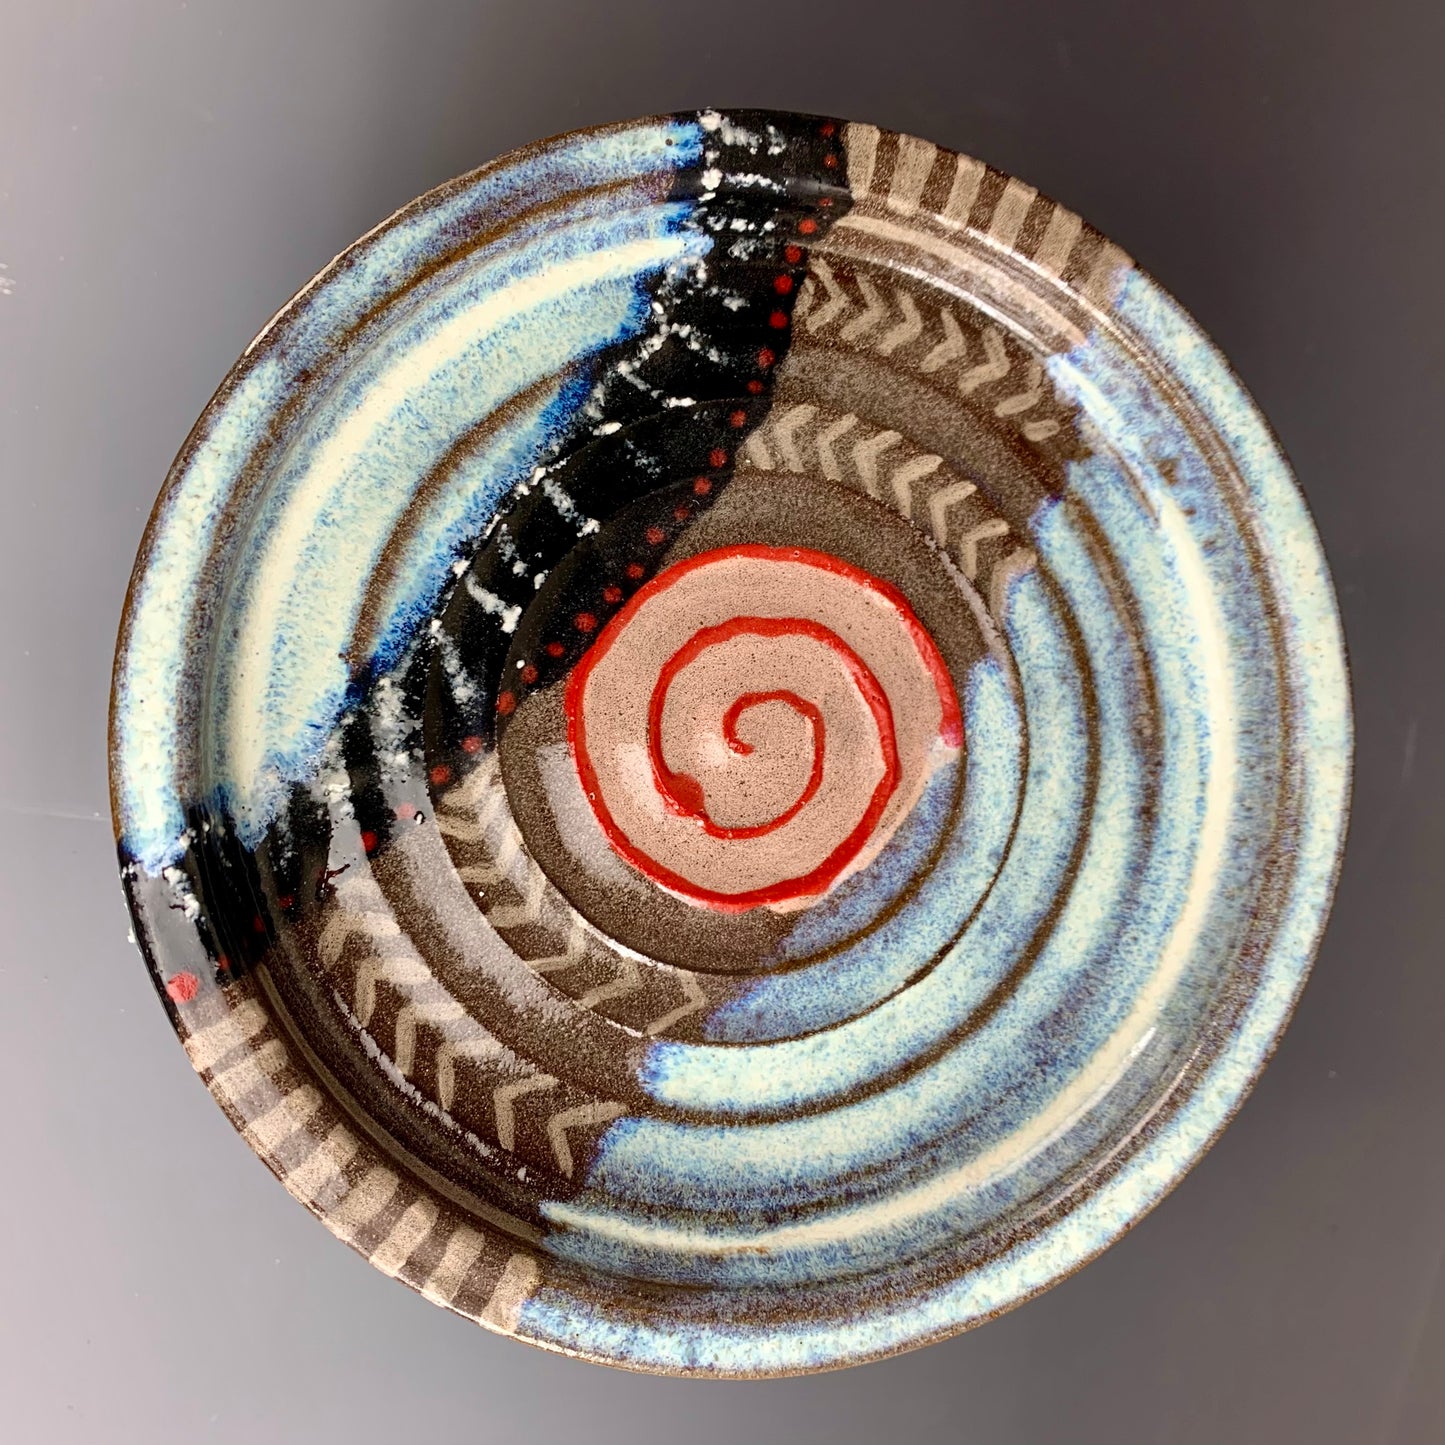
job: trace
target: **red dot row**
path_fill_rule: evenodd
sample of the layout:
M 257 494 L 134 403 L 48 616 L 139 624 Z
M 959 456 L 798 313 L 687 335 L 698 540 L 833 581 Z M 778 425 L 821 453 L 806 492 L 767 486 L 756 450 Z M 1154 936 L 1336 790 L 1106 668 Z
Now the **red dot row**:
M 589 635 L 596 630 L 598 619 L 594 613 L 584 610 L 574 615 L 573 622 L 579 632 Z M 510 688 L 499 693 L 496 712 L 502 717 L 511 716 L 517 705 L 517 697 Z M 796 283 L 791 275 L 780 273 L 773 280 L 773 290 L 780 296 L 790 295 Z M 759 349 L 756 359 L 759 367 L 765 370 L 773 367 L 777 358 L 773 349 L 765 346 Z M 729 459 L 725 448 L 715 448 L 709 453 L 708 464 L 713 470 L 726 466 Z M 798 265 L 803 259 L 802 246 L 789 242 L 784 249 L 785 260 L 792 265 Z M 654 524 L 646 529 L 645 540 L 652 546 L 661 545 L 666 535 L 662 528 Z M 774 329 L 783 330 L 790 324 L 787 313 L 778 308 L 770 314 L 769 322 Z M 613 606 L 622 600 L 622 590 L 613 584 L 603 588 L 602 599 Z M 731 427 L 738 429 L 747 424 L 747 411 L 735 408 L 727 417 Z M 554 660 L 565 655 L 566 648 L 560 641 L 552 640 L 545 644 L 544 651 Z M 805 216 L 797 224 L 798 233 L 807 236 L 817 232 L 817 221 Z M 693 492 L 700 497 L 711 492 L 712 484 L 707 477 L 699 477 L 693 484 Z M 625 569 L 630 580 L 640 580 L 646 573 L 641 563 L 631 562 Z M 522 681 L 528 685 L 536 681 L 537 669 L 528 663 L 521 671 Z M 764 391 L 764 382 L 755 376 L 746 383 L 749 394 L 758 395 Z M 674 507 L 674 518 L 681 522 L 690 514 L 685 502 Z M 830 153 L 824 157 L 824 165 L 832 169 L 838 165 L 838 155 Z M 820 126 L 821 135 L 831 136 L 837 127 L 831 121 Z M 824 197 L 818 203 L 823 206 L 831 206 L 831 198 Z M 463 744 L 472 743 L 479 748 L 480 740 L 468 738 Z

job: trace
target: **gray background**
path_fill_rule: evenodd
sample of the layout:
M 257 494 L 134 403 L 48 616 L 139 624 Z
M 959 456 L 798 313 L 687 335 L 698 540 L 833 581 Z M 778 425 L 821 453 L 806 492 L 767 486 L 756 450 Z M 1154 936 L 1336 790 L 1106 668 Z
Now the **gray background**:
M 570 0 L 482 4 L 0 0 L 0 925 L 0 1150 L 7 1185 L 0 1193 L 0 1433 L 17 1442 L 394 1440 L 553 1440 L 575 1431 L 591 1442 L 1417 1442 L 1445 1440 L 1441 1101 L 1445 1094 L 1445 949 L 1442 945 L 1445 501 L 1435 424 L 1442 400 L 1442 10 L 1438 4 L 1158 0 L 1151 4 Z M 645 1379 L 567 1361 L 487 1335 L 387 1281 L 324 1232 L 273 1183 L 191 1074 L 126 936 L 107 813 L 103 730 L 114 628 L 143 522 L 172 455 L 228 366 L 272 311 L 336 252 L 412 196 L 519 143 L 576 125 L 707 103 L 768 105 L 864 118 L 973 152 L 1051 192 L 1118 240 L 1183 300 L 1233 359 L 1292 454 L 1335 568 L 1353 658 L 1359 740 L 1353 833 L 1332 926 L 1294 1024 L 1251 1103 L 1183 1187 L 1103 1258 L 1035 1302 L 971 1335 L 892 1361 L 828 1377 L 743 1385 Z

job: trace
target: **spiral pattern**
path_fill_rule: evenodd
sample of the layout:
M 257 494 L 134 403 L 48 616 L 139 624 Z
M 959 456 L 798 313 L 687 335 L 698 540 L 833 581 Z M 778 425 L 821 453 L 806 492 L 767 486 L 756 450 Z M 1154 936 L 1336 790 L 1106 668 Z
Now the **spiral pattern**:
M 950 679 L 934 645 L 897 591 L 835 558 L 802 548 L 736 547 L 695 556 L 659 575 L 618 613 L 572 675 L 567 692 L 568 736 L 584 790 L 608 839 L 621 856 L 654 881 L 693 902 L 723 911 L 801 906 L 877 855 L 941 759 L 961 743 L 961 722 Z M 744 609 L 769 603 L 777 610 L 749 615 Z M 650 779 L 635 765 L 646 756 Z M 744 717 L 752 742 L 737 731 Z
M 353 248 L 250 347 L 182 453 L 138 560 L 117 665 L 111 760 L 123 875 L 140 942 L 196 1069 L 286 1186 L 379 1267 L 489 1327 L 608 1362 L 683 1373 L 776 1374 L 872 1358 L 979 1323 L 1096 1254 L 1180 1177 L 1237 1106 L 1284 1024 L 1322 926 L 1342 836 L 1350 744 L 1348 689 L 1328 577 L 1299 494 L 1253 405 L 1191 321 L 1108 241 L 1023 183 L 919 140 L 817 118 L 707 111 L 561 137 L 426 196 Z

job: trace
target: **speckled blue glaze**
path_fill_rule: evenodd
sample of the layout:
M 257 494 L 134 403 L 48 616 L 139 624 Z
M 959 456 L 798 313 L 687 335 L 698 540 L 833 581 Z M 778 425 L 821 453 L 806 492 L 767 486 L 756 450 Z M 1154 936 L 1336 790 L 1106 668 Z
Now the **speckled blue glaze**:
M 272 816 L 285 785 L 311 773 L 347 697 L 347 670 L 338 657 L 379 554 L 413 500 L 397 479 L 418 481 L 467 427 L 486 417 L 505 399 L 638 329 L 647 309 L 641 282 L 672 261 L 706 251 L 707 237 L 682 233 L 688 207 L 648 205 L 668 175 L 698 159 L 701 131 L 696 124 L 650 123 L 603 135 L 583 136 L 472 178 L 443 204 L 395 221 L 362 246 L 265 340 L 259 360 L 229 383 L 183 455 L 152 528 L 153 542 L 133 600 L 125 669 L 116 677 L 115 731 L 129 763 L 119 807 L 125 849 L 154 873 L 177 859 L 185 847 L 184 798 L 218 789 L 244 837 L 254 840 Z M 456 542 L 534 465 L 581 402 L 580 390 L 560 382 L 423 506 L 378 631 L 374 664 L 387 664 L 447 577 Z M 230 625 L 246 642 L 223 657 L 212 731 L 219 754 L 199 760 L 178 743 L 188 714 L 183 631 L 176 625 L 208 578 L 229 573 Z M 329 478 L 330 497 L 310 511 L 306 533 L 283 555 L 273 556 L 278 525 L 317 454 L 380 403 L 388 411 Z M 566 210 L 513 227 L 495 257 L 486 243 L 437 275 L 426 271 L 455 233 L 482 218 L 494 229 L 549 191 L 572 198 Z M 264 733 L 242 758 L 233 756 L 227 709 L 235 668 L 261 669 L 268 677 Z M 283 459 L 269 458 L 265 491 L 251 496 L 246 479 L 265 453 L 271 419 L 303 391 L 309 423 Z M 527 306 L 526 284 L 579 260 L 594 275 Z M 466 347 L 428 367 L 425 348 L 449 322 L 460 332 L 475 318 L 468 372 Z M 273 617 L 254 619 L 266 568 L 285 595 Z M 637 197 L 630 211 L 595 189 L 626 183 Z M 402 376 L 419 367 L 412 383 L 426 388 L 426 412 L 415 411 Z M 224 512 L 240 504 L 253 525 L 218 532 Z M 331 618 L 325 641 L 310 623 Z M 248 551 L 233 557 L 230 538 L 238 536 Z M 365 358 L 359 371 L 346 365 L 352 351 Z M 327 546 L 340 537 L 348 546 L 341 555 Z M 507 298 L 522 309 L 506 320 Z
M 1206 886 L 1223 903 L 1257 867 L 1287 696 L 1308 826 L 1291 835 L 1293 869 L 1253 996 L 1220 1054 L 1149 1142 L 1063 1217 L 960 1279 L 855 1320 L 798 1324 L 784 1332 L 722 1325 L 705 1342 L 707 1368 L 791 1371 L 891 1351 L 986 1317 L 1086 1261 L 1164 1193 L 1222 1127 L 1272 1047 L 1309 965 L 1338 858 L 1347 796 L 1352 730 L 1337 613 L 1312 525 L 1271 437 L 1231 373 L 1175 302 L 1137 271 L 1126 278 L 1113 323 L 1048 364 L 1058 384 L 1081 402 L 1097 451 L 1070 469 L 1070 491 L 1035 519 L 1035 543 L 1080 623 L 1098 702 L 1099 776 L 1085 856 L 1062 917 L 1011 1004 L 985 1028 L 894 1089 L 825 1115 L 748 1128 L 619 1121 L 593 1167 L 591 1198 L 555 1207 L 552 1248 L 577 1259 L 702 1284 L 806 1281 L 830 1270 L 904 1263 L 1048 1176 L 1060 1139 L 1043 1139 L 1007 1173 L 977 1170 L 977 1155 L 1007 1150 L 1014 1131 L 1045 1112 L 1058 1081 L 1117 1034 L 1187 924 L 1200 850 L 1215 843 Z M 817 1050 L 803 1065 L 751 1068 L 757 1049 L 707 1059 L 659 1045 L 649 1079 L 658 1094 L 744 1110 L 785 1104 L 802 1086 L 823 1095 L 842 1070 L 882 1073 L 942 1020 L 967 1016 L 966 994 L 935 1011 L 923 998 L 950 976 L 946 963 L 909 992 L 890 1028 L 875 1011 L 864 1030 L 769 1047 L 778 1051 Z M 1070 517 L 1088 511 L 1139 608 L 1167 734 L 1155 837 L 1140 836 L 1129 753 L 1137 690 L 1130 640 Z M 544 1290 L 526 1304 L 523 1327 L 556 1344 L 603 1338 L 608 1355 L 682 1370 L 698 1364 L 697 1344 L 641 1322 L 575 1314 L 575 1302 Z M 1234 945 L 1227 902 L 1188 933 L 1188 953 L 1174 964 L 1182 985 L 1140 1018 L 1111 1084 L 1148 1052 L 1185 1044 L 1197 997 L 1188 985 Z M 1071 666 L 1036 586 L 1018 587 L 1008 617 L 1032 726 L 1045 720 L 1037 688 Z M 1179 413 L 1190 406 L 1229 450 L 1255 540 L 1270 561 L 1263 577 L 1242 549 L 1237 518 Z M 969 1117 L 974 1158 L 948 1155 L 949 1177 L 889 1178 L 887 1166 Z M 1067 998 L 1072 1018 L 1067 1053 L 1048 1040 L 1049 1073 L 1038 1073 L 1028 1031 Z M 1293 674 L 1282 697 L 1263 651 L 1271 620 L 1282 628 Z M 823 1199 L 832 1180 L 835 1206 L 801 1225 L 785 1216 L 789 1203 Z M 1142 349 L 1161 359 L 1174 395 L 1156 392 L 1135 359 Z M 1061 739 L 1067 761 L 1048 794 L 1053 812 L 1082 758 Z M 719 1212 L 725 1195 L 753 1205 L 740 1231 Z M 1068 1146 L 1084 1154 L 1090 1143 L 1084 1099 Z M 661 1223 L 649 1204 L 689 1214 L 691 1230 Z M 1024 806 L 1050 783 L 1036 774 L 1034 735 Z M 881 1170 L 882 1185 L 858 1195 L 858 1170 Z M 1206 835 L 1212 807 L 1228 845 Z M 844 1057 L 829 1061 L 838 1035 L 851 1038 Z M 980 1111 L 992 1108 L 996 1124 L 979 1128 Z
M 970 917 L 994 880 L 1015 821 L 1022 762 L 1022 720 L 998 663 L 988 659 L 974 667 L 964 704 L 969 747 L 963 805 L 958 817 L 950 819 L 945 811 L 953 782 L 951 768 L 937 774 L 918 810 L 931 825 L 934 811 L 948 821 L 945 843 L 905 912 L 897 914 L 843 952 L 792 972 L 762 977 L 706 1020 L 709 1041 L 739 1043 L 789 1038 L 836 1024 L 887 998 L 931 962 L 951 942 L 959 919 Z M 889 900 L 913 874 L 910 865 L 929 840 L 904 832 L 861 879 L 857 893 L 840 891 L 838 912 L 845 924 L 876 913 L 874 873 L 885 875 L 879 891 Z M 820 947 L 810 911 L 787 941 L 806 957 Z M 829 911 L 824 923 L 830 938 L 839 920 Z
M 534 1342 L 632 1368 L 726 1375 L 786 1373 L 858 1362 L 956 1332 L 1028 1297 L 1098 1253 L 1176 1183 L 1236 1109 L 1285 1024 L 1321 931 L 1344 834 L 1352 737 L 1342 640 L 1326 567 L 1300 494 L 1253 403 L 1187 314 L 1102 238 L 1031 191 L 924 143 L 819 118 L 705 112 L 546 141 L 422 199 L 339 258 L 253 342 L 182 452 L 148 530 L 122 631 L 113 702 L 112 771 L 122 869 L 140 942 L 198 1071 L 288 1187 L 373 1262 L 462 1313 Z M 915 635 L 889 709 L 929 702 L 905 807 L 855 873 L 753 908 L 716 908 L 646 873 L 597 822 L 566 689 L 643 588 L 730 547 L 808 545 L 815 526 L 855 577 L 879 574 L 937 628 L 937 671 L 923 673 Z M 612 745 L 634 787 L 657 765 L 630 734 Z M 875 766 L 855 731 L 843 756 Z M 866 611 L 859 635 L 894 637 Z

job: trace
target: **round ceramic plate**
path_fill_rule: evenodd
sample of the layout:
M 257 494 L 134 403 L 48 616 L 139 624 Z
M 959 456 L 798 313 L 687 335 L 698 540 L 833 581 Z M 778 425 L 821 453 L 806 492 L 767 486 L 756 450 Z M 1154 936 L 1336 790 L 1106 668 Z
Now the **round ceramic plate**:
M 1286 1022 L 1325 918 L 1344 827 L 1350 747 L 1348 688 L 1329 577 L 1300 494 L 1251 400 L 1191 320 L 1112 243 L 1025 183 L 918 139 L 813 116 L 703 111 L 580 132 L 528 148 L 423 197 L 353 246 L 295 298 L 248 348 L 187 441 L 149 523 L 124 616 L 114 683 L 111 762 L 121 867 L 139 942 L 196 1071 L 284 1186 L 378 1268 L 490 1328 L 593 1360 L 663 1372 L 756 1376 L 846 1365 L 952 1334 L 1020 1302 L 1099 1252 L 1176 1182 L 1234 1111 Z

